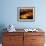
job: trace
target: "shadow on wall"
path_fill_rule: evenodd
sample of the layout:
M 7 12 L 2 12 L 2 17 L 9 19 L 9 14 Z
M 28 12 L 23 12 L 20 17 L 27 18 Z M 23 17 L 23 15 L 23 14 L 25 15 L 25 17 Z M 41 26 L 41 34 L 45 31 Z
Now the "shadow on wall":
M 0 24 L 0 43 L 2 43 L 2 38 L 3 34 L 1 33 L 6 32 L 6 26 L 4 24 Z M 4 29 L 5 29 L 5 30 L 4 31 Z

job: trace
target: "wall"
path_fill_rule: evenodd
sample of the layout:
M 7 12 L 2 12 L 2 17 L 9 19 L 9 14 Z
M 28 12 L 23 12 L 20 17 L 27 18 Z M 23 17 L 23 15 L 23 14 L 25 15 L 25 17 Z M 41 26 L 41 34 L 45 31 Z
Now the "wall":
M 0 13 L 1 11 L 0 18 L 0 26 L 1 24 L 6 26 L 10 24 L 12 24 L 17 28 L 27 28 L 31 27 L 29 28 L 34 27 L 41 27 L 46 28 L 46 8 L 45 3 L 46 5 L 46 0 L 22 0 L 24 1 L 20 0 L 0 0 L 1 7 L 0 11 L 1 9 Z M 35 7 L 35 22 L 18 22 L 17 19 L 17 7 L 21 7 L 24 6 L 31 7 L 31 6 Z

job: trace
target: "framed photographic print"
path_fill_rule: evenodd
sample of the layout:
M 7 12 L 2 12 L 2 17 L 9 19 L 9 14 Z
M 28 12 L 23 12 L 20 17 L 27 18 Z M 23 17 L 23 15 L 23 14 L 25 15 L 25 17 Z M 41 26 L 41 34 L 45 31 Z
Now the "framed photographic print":
M 20 21 L 27 21 L 32 22 L 30 21 L 35 21 L 35 8 L 33 7 L 18 7 L 17 10 L 17 20 Z

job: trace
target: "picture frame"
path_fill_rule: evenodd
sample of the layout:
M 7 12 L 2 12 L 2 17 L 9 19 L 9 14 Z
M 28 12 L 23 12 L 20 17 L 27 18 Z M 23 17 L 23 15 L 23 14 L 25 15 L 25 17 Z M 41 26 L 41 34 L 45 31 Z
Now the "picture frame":
M 31 22 L 35 21 L 35 7 L 18 7 L 17 10 L 17 20 L 20 21 L 29 22 L 27 21 Z

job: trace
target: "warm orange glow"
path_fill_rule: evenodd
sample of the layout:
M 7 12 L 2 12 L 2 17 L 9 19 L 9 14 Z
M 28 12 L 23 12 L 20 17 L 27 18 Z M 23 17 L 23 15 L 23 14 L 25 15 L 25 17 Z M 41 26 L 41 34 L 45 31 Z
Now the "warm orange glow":
M 22 15 L 20 16 L 22 19 L 26 19 L 28 17 L 26 15 Z

